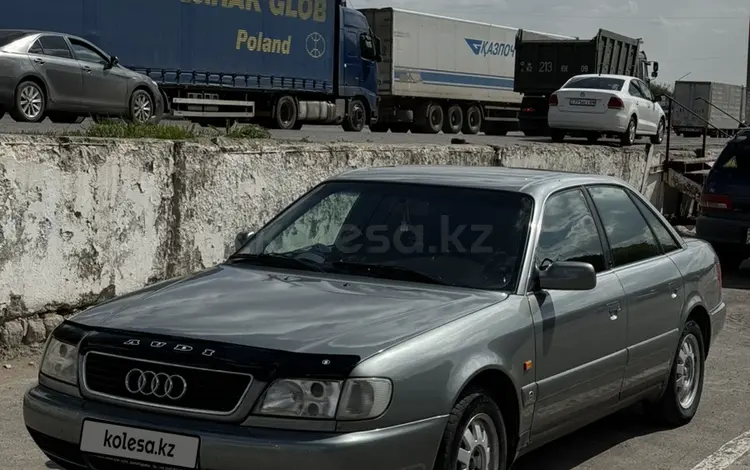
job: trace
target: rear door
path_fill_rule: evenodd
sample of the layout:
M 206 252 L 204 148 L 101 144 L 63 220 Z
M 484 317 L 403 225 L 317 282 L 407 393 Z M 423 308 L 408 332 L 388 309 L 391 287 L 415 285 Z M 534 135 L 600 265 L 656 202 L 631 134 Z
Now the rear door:
M 49 100 L 55 105 L 60 105 L 66 108 L 79 107 L 83 93 L 83 78 L 80 64 L 74 57 L 64 38 L 58 35 L 45 35 L 36 40 L 28 50 L 29 57 L 35 69 L 45 80 L 49 93 Z

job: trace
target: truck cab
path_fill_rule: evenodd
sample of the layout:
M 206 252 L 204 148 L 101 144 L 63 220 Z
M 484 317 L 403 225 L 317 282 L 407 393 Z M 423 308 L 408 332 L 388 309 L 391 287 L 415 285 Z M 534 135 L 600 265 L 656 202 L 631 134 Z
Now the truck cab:
M 347 117 L 360 112 L 367 116 L 366 125 L 377 120 L 377 95 L 378 63 L 382 60 L 381 53 L 381 41 L 372 31 L 365 15 L 357 10 L 346 6 L 345 1 L 340 9 L 338 34 L 339 33 L 338 43 L 340 48 L 337 74 L 338 78 L 338 96 L 347 99 Z M 346 130 L 346 119 L 343 124 Z M 356 121 L 357 117 L 352 116 Z M 366 106 L 360 109 L 362 105 Z

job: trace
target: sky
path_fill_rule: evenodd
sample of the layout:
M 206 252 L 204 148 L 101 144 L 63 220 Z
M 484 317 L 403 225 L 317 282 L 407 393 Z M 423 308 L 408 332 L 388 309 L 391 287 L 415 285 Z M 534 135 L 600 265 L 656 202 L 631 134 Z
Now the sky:
M 624 35 L 643 39 L 643 49 L 650 60 L 658 61 L 660 66 L 658 81 L 670 84 L 686 75 L 685 80 L 715 81 L 746 86 L 750 6 L 749 0 L 508 0 L 347 0 L 348 5 L 357 8 L 392 7 L 508 26 L 583 38 L 593 37 L 601 27 Z

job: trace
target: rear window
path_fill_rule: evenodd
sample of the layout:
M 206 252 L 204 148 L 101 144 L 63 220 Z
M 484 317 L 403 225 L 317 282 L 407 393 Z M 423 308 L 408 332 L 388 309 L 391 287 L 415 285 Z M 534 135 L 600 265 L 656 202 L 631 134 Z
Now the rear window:
M 28 33 L 20 31 L 0 31 L 0 47 L 6 46 L 15 41 L 24 37 L 28 35 Z
M 575 88 L 592 89 L 616 91 L 621 91 L 626 80 L 608 77 L 583 77 L 579 78 L 574 78 L 562 87 L 565 88 Z
M 728 144 L 715 162 L 714 167 L 723 170 L 731 171 L 750 172 L 750 140 L 743 140 L 745 141 L 733 142 Z

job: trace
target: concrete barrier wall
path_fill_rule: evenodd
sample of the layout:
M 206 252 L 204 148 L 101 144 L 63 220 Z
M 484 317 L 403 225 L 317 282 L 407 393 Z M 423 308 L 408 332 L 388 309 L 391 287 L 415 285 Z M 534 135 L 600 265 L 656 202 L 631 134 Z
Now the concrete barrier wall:
M 641 189 L 645 168 L 657 164 L 662 156 L 653 154 L 649 163 L 643 146 L 626 149 L 603 146 L 532 144 L 501 147 L 457 145 L 451 146 L 387 146 L 340 144 L 280 144 L 272 141 L 244 142 L 225 140 L 186 142 L 83 139 L 0 135 L 0 348 L 38 343 L 68 314 L 102 300 L 137 289 L 156 280 L 181 275 L 217 264 L 231 252 L 235 233 L 246 228 L 258 228 L 289 203 L 324 178 L 348 169 L 376 165 L 407 164 L 452 164 L 538 168 L 615 175 Z

